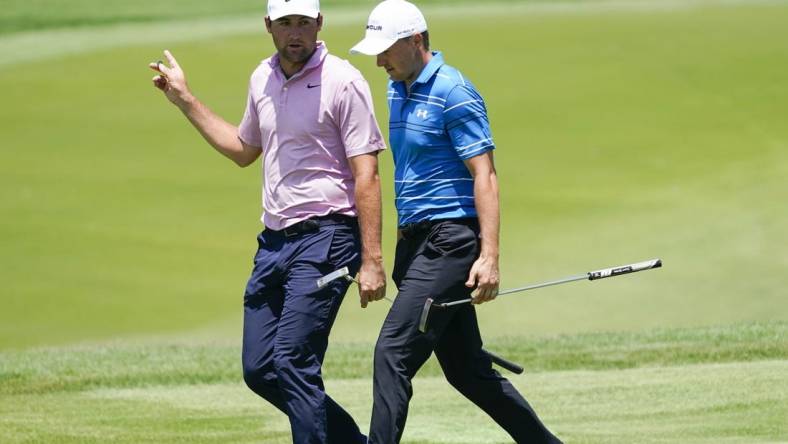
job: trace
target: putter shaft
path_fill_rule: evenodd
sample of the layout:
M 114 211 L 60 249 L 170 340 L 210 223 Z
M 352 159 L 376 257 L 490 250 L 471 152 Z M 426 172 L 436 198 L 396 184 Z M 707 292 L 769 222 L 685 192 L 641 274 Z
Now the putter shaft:
M 565 283 L 575 281 L 588 279 L 588 275 L 578 275 L 553 281 L 505 290 L 498 293 L 497 296 L 502 296 L 508 294 L 546 287 Z M 437 306 L 443 308 L 470 302 L 474 299 L 471 298 L 440 304 L 433 304 L 433 306 Z
M 589 272 L 585 274 L 568 277 L 561 279 L 502 291 L 498 293 L 498 296 L 561 284 L 581 280 L 595 280 L 607 278 L 655 268 L 659 268 L 663 265 L 660 259 L 653 259 L 646 261 L 640 262 L 622 266 L 603 269 Z M 432 304 L 433 307 L 444 308 L 456 305 L 472 302 L 472 298 L 465 299 L 441 304 Z

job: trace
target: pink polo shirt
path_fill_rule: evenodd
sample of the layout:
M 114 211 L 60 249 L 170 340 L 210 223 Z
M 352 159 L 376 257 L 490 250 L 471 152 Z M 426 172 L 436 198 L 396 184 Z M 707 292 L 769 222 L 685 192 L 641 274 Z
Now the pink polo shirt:
M 386 149 L 375 117 L 369 86 L 359 71 L 348 62 L 329 54 L 325 44 L 319 41 L 315 52 L 301 71 L 286 80 L 280 68 L 278 54 L 263 61 L 251 76 L 247 107 L 242 121 L 239 126 L 239 138 L 246 144 L 262 148 L 263 168 L 263 213 L 262 220 L 266 227 L 278 230 L 312 217 L 336 213 L 355 216 L 354 179 L 347 158 Z

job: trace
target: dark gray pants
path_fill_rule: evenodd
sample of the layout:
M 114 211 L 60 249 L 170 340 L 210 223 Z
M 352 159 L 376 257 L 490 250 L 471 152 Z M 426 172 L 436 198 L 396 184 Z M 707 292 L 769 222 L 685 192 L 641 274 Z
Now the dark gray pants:
M 527 402 L 509 382 L 492 368 L 492 361 L 482 350 L 482 343 L 474 306 L 466 304 L 431 313 L 428 332 L 423 334 L 418 331 L 419 316 L 428 296 L 440 303 L 469 297 L 470 291 L 464 285 L 471 267 L 479 253 L 479 228 L 477 219 L 457 219 L 417 225 L 405 229 L 405 236 L 397 245 L 393 278 L 399 289 L 399 293 L 382 327 L 375 350 L 374 363 L 373 408 L 369 439 L 370 444 L 399 443 L 404 429 L 412 390 L 411 379 L 434 351 L 448 382 L 467 398 L 483 410 L 519 443 L 555 443 L 560 441 L 550 433 Z

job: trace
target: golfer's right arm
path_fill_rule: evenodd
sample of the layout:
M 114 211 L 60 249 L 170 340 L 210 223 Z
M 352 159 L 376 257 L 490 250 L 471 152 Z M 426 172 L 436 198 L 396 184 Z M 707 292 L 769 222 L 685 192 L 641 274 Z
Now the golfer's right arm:
M 163 63 L 151 63 L 149 66 L 160 74 L 153 78 L 153 84 L 164 93 L 169 100 L 178 107 L 209 144 L 215 148 L 218 152 L 232 160 L 241 167 L 249 166 L 261 155 L 261 149 L 247 144 L 241 141 L 238 136 L 238 127 L 229 123 L 214 113 L 194 96 L 189 89 L 184 73 L 171 53 L 165 49 L 164 54 L 170 66 L 168 67 Z

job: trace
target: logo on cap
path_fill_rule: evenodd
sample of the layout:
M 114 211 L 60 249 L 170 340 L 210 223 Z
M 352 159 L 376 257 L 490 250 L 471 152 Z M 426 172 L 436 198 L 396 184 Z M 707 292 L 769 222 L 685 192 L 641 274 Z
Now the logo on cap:
M 367 25 L 366 29 L 369 30 L 378 31 L 382 31 L 382 29 L 383 29 L 381 25 Z

